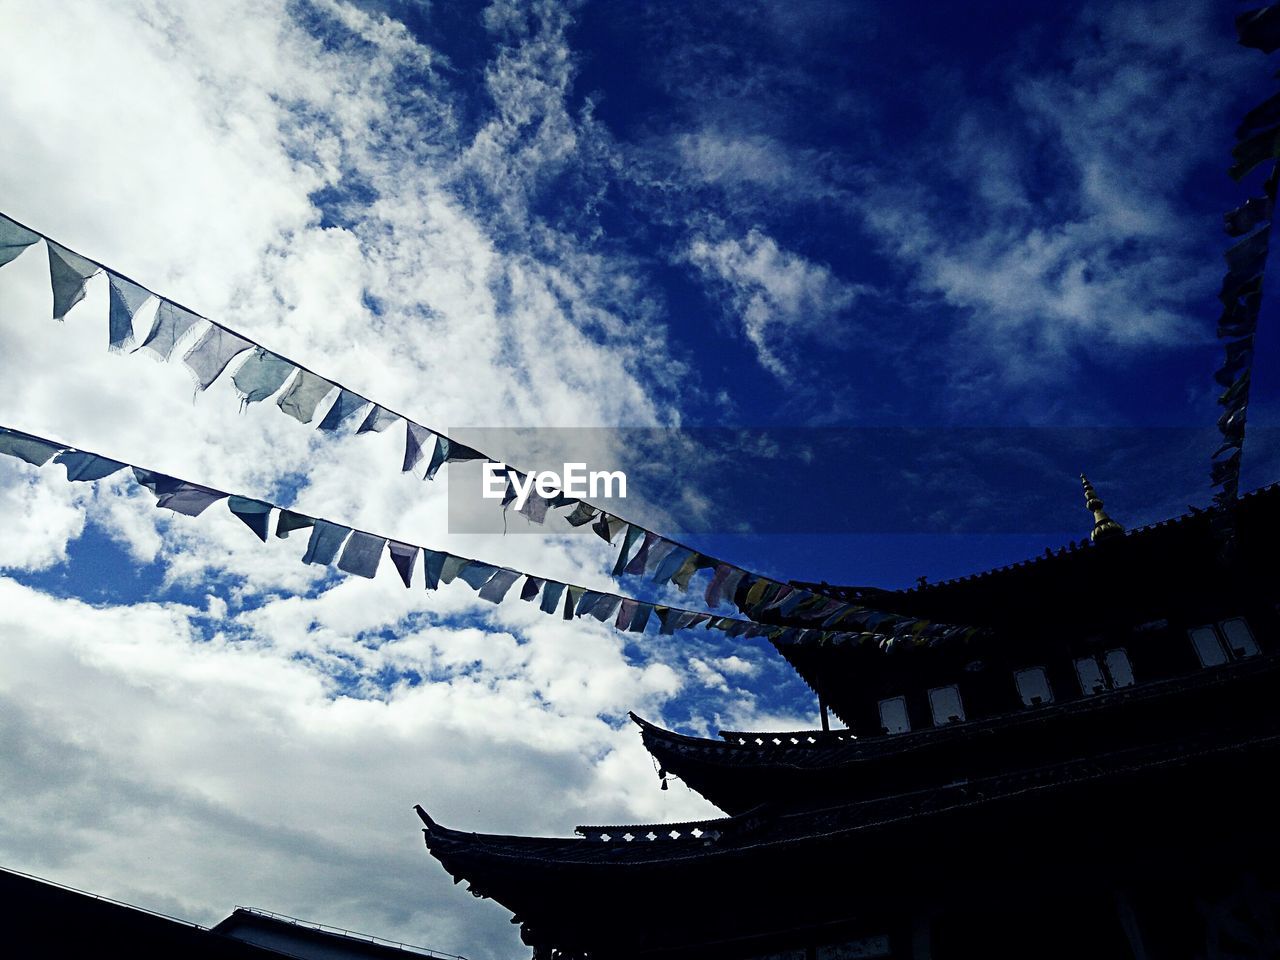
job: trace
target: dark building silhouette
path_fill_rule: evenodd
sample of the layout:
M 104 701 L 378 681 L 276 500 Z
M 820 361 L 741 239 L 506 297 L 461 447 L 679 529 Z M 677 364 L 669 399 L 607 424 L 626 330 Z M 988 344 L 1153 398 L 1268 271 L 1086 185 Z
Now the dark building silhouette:
M 250 908 L 237 907 L 232 915 L 211 929 L 16 872 L 0 869 L 0 919 L 3 929 L 0 957 L 85 958 L 107 956 L 146 960 L 279 960 L 284 957 L 302 960 L 411 960 L 415 958 L 466 959 Z
M 765 733 L 724 731 L 718 740 L 684 736 L 634 717 L 664 776 L 678 777 L 729 815 L 705 822 L 579 827 L 573 840 L 470 834 L 440 826 L 419 808 L 428 848 L 450 874 L 510 909 L 536 959 L 843 960 L 847 958 L 1222 958 L 1280 956 L 1280 884 L 1271 789 L 1280 747 L 1280 485 L 1243 496 L 1231 511 L 1203 510 L 1127 533 L 1110 518 L 1086 480 L 1086 500 L 1095 520 L 1092 539 L 1023 563 L 952 581 L 892 592 L 805 584 L 828 595 L 918 617 L 982 627 L 969 641 L 913 644 L 833 643 L 814 630 L 776 647 L 846 728 Z

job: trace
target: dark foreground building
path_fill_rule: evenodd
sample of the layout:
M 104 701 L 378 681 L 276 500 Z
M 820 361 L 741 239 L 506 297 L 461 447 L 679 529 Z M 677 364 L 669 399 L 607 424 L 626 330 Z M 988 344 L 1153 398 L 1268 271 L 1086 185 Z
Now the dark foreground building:
M 0 869 L 0 956 L 15 958 L 39 957 L 77 960 L 81 958 L 120 957 L 132 960 L 392 960 L 462 960 L 466 959 L 251 908 L 240 907 L 212 929 L 12 871 Z
M 440 825 L 419 808 L 429 850 L 453 876 L 511 909 L 536 959 L 843 960 L 847 958 L 1223 958 L 1280 956 L 1280 868 L 1271 792 L 1280 752 L 1280 485 L 1245 495 L 1234 506 L 1234 546 L 1224 551 L 1222 511 L 1201 511 L 1125 534 L 1085 484 L 1096 520 L 1092 540 L 1035 560 L 955 581 L 898 592 L 806 585 L 834 597 L 891 611 L 983 628 L 965 641 L 928 644 L 829 643 L 815 630 L 774 644 L 847 729 L 770 733 L 723 732 L 718 740 L 684 736 L 634 718 L 665 775 L 678 776 L 730 816 L 698 823 L 579 827 L 573 840 L 466 834 Z

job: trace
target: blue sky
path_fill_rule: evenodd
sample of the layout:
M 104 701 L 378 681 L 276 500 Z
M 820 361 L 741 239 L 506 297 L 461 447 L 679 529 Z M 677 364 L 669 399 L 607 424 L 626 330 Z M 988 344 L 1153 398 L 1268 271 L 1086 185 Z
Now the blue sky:
M 632 473 L 627 510 L 716 554 L 773 575 L 900 587 L 1030 557 L 1089 532 L 1076 472 L 1087 470 L 1118 520 L 1133 527 L 1209 501 L 1223 214 L 1247 194 L 1224 175 L 1237 118 L 1272 91 L 1274 64 L 1234 43 L 1231 5 L 1149 2 L 898 6 L 866 3 L 202 3 L 69 1 L 50 12 L 0 0 L 0 210 L 377 400 L 440 428 L 503 427 L 538 456 L 576 445 Z M 298 540 L 260 544 L 219 506 L 195 520 L 167 514 L 124 480 L 68 485 L 58 471 L 0 462 L 0 618 L 8 652 L 0 666 L 0 863 L 195 919 L 214 921 L 238 901 L 481 958 L 521 952 L 503 910 L 456 889 L 420 848 L 411 804 L 467 829 L 566 834 L 575 823 L 694 818 L 712 811 L 680 785 L 661 793 L 626 710 L 692 731 L 805 727 L 816 722 L 811 697 L 766 645 L 709 636 L 624 638 L 591 621 L 561 622 L 515 603 L 481 605 L 466 588 L 405 591 L 389 568 L 367 582 L 300 565 Z M 225 381 L 196 396 L 181 366 L 106 353 L 104 277 L 62 324 L 51 322 L 44 251 L 32 250 L 0 271 L 0 423 L 216 486 L 418 542 L 607 590 L 613 555 L 598 539 L 532 529 L 519 536 L 450 532 L 447 476 L 429 484 L 399 473 L 401 435 L 319 436 L 261 403 L 242 412 Z M 1263 306 L 1244 466 L 1245 488 L 1276 478 L 1277 336 Z

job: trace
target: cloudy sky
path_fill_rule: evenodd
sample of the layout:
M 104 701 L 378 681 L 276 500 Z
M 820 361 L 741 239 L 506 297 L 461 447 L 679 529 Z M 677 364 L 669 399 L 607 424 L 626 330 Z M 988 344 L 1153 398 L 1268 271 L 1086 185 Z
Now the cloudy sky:
M 1146 522 L 1208 500 L 1222 213 L 1243 198 L 1225 174 L 1236 119 L 1272 90 L 1266 58 L 1234 45 L 1230 9 L 1206 2 L 990 3 L 903 8 L 877 3 L 432 3 L 409 0 L 0 3 L 0 210 L 360 392 L 437 427 L 561 428 L 637 471 L 633 511 L 706 534 L 700 547 L 775 576 L 900 586 L 1007 562 L 1088 533 L 1074 471 L 1089 469 L 1122 523 Z M 713 811 L 679 784 L 662 793 L 626 710 L 695 731 L 813 725 L 814 704 L 765 645 L 691 635 L 629 642 L 593 621 L 562 622 L 517 603 L 487 606 L 464 587 L 405 591 L 388 565 L 370 582 L 299 564 L 299 539 L 260 544 L 220 505 L 195 520 L 155 510 L 151 496 L 120 477 L 85 485 L 5 458 L 0 464 L 0 864 L 206 923 L 245 903 L 482 958 L 523 954 L 503 909 L 465 895 L 424 852 L 411 806 L 420 801 L 444 823 L 485 831 L 566 834 L 578 823 L 697 818 Z M 36 246 L 0 271 L 0 424 L 343 522 L 589 586 L 609 586 L 610 550 L 591 536 L 450 533 L 447 473 L 431 484 L 398 472 L 403 434 L 320 436 L 262 403 L 242 411 L 226 381 L 197 396 L 182 365 L 107 353 L 105 276 L 61 324 L 51 321 L 47 259 Z M 1263 324 L 1249 428 L 1263 438 L 1280 413 L 1276 333 Z M 1244 487 L 1274 479 L 1274 450 L 1249 448 Z M 843 450 L 839 483 L 824 465 L 828 445 Z M 992 473 L 1018 482 L 992 494 Z

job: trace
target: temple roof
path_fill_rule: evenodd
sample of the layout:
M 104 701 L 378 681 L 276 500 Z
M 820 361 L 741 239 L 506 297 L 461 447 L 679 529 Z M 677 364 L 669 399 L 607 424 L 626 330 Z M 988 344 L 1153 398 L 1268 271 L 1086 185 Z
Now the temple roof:
M 1225 555 L 1220 534 L 1221 509 L 1196 511 L 1104 539 L 1046 552 L 1044 556 L 954 580 L 897 591 L 881 591 L 816 584 L 812 588 L 840 599 L 874 603 L 878 608 L 940 622 L 973 624 L 979 631 L 943 640 L 907 635 L 891 638 L 870 634 L 836 634 L 796 625 L 770 641 L 837 716 L 849 724 L 865 694 L 855 687 L 899 674 L 905 679 L 921 668 L 922 659 L 959 668 L 982 652 L 998 649 L 1033 650 L 1036 643 L 1119 627 L 1138 628 L 1147 623 L 1204 616 L 1239 596 L 1272 591 L 1280 578 L 1280 554 L 1273 548 L 1280 536 L 1280 483 L 1241 496 L 1235 507 L 1235 537 L 1230 555 Z
M 1187 513 L 1134 528 L 1099 545 L 1088 540 L 1073 542 L 1035 557 L 960 577 L 898 589 L 833 584 L 794 580 L 790 582 L 847 602 L 864 603 L 892 611 L 943 619 L 943 611 L 964 611 L 979 614 L 976 620 L 964 619 L 957 622 L 991 623 L 992 616 L 982 616 L 970 599 L 987 588 L 998 590 L 1020 589 L 1027 584 L 1063 584 L 1058 593 L 1066 593 L 1081 570 L 1098 563 L 1097 557 L 1115 558 L 1139 555 L 1152 562 L 1154 571 L 1172 566 L 1174 559 L 1152 551 L 1153 545 L 1179 545 L 1182 553 L 1195 552 L 1198 565 L 1211 558 L 1204 556 L 1210 519 L 1223 512 L 1218 508 L 1192 509 Z M 1274 528 L 1280 513 L 1280 481 L 1241 495 L 1237 503 L 1237 528 L 1243 538 L 1248 540 L 1255 524 L 1263 521 Z M 1078 593 L 1072 599 L 1083 599 L 1086 594 Z
M 693 823 L 582 827 L 578 838 L 537 838 L 470 833 L 442 826 L 419 808 L 427 848 L 457 881 L 467 880 L 474 895 L 493 898 L 513 912 L 527 943 L 551 943 L 585 952 L 626 940 L 629 955 L 660 951 L 699 937 L 746 936 L 802 922 L 820 922 L 825 909 L 847 910 L 861 896 L 898 896 L 912 871 L 928 869 L 926 858 L 947 857 L 966 844 L 990 845 L 992 833 L 1015 812 L 1020 825 L 1070 822 L 1083 831 L 1116 819 L 1119 807 L 1130 818 L 1146 808 L 1182 818 L 1181 804 L 1205 802 L 1203 797 L 1178 794 L 1174 786 L 1188 781 L 1208 789 L 1250 787 L 1280 747 L 1280 735 L 1273 728 L 1224 737 L 1212 731 L 1176 742 L 1025 769 L 872 800 L 799 812 L 758 809 L 736 816 Z M 838 884 L 813 885 L 814 869 L 840 864 Z
M 1220 712 L 1246 695 L 1270 703 L 1280 668 L 1280 656 L 1271 655 L 1238 661 L 1213 670 L 1133 685 L 1082 698 L 1062 700 L 1035 708 L 898 734 L 858 737 L 850 730 L 770 732 L 722 731 L 719 739 L 690 736 L 667 730 L 632 713 L 645 745 L 665 773 L 671 774 L 730 815 L 766 805 L 795 809 L 891 792 L 905 781 L 944 783 L 958 776 L 981 775 L 984 768 L 1041 764 L 1082 754 L 1097 742 L 1099 749 L 1117 748 L 1115 731 L 1132 728 L 1158 730 L 1167 739 L 1193 734 L 1204 713 Z

